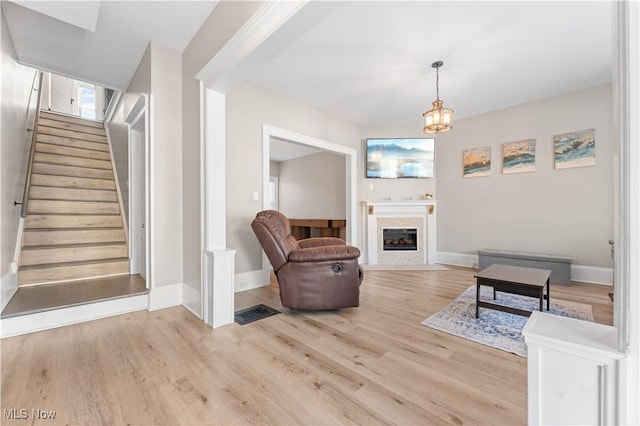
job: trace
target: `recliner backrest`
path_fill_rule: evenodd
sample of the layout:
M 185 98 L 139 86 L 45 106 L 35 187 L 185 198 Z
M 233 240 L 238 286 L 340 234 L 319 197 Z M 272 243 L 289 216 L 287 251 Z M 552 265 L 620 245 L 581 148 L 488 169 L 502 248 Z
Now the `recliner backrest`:
M 291 234 L 290 224 L 287 218 L 280 212 L 273 210 L 266 210 L 258 213 L 252 222 L 251 226 L 276 273 L 288 260 L 289 254 L 293 251 L 298 249 L 298 244 L 295 238 Z

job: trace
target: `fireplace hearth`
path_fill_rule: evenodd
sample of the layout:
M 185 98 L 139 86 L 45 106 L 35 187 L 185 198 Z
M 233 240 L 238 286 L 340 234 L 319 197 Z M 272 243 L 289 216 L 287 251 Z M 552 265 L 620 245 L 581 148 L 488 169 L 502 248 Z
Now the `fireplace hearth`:
M 417 228 L 383 228 L 383 251 L 403 250 L 404 251 L 417 251 L 418 248 L 417 243 Z

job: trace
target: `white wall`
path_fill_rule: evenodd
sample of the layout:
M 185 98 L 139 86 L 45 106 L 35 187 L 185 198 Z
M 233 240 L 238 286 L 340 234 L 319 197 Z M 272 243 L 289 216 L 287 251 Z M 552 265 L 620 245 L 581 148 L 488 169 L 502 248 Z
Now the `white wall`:
M 130 82 L 126 92 L 121 96 L 119 101 L 115 108 L 111 120 L 105 124 L 108 129 L 120 188 L 127 221 L 129 210 L 128 202 L 129 196 L 129 181 L 128 158 L 129 154 L 128 135 L 128 127 L 125 120 L 137 100 L 142 93 L 151 93 L 151 45 L 149 45 L 139 63 L 135 73 Z
M 155 43 L 150 43 L 133 77 L 114 114 L 114 118 L 109 125 L 110 131 L 115 128 L 114 149 L 120 152 L 128 149 L 128 140 L 123 138 L 124 120 L 142 93 L 151 94 L 150 116 L 151 158 L 150 182 L 151 186 L 150 202 L 153 213 L 151 223 L 146 225 L 151 227 L 151 252 L 146 260 L 152 262 L 151 278 L 154 288 L 172 285 L 181 285 L 183 276 L 182 253 L 183 211 L 182 188 L 182 86 L 181 53 Z
M 35 110 L 35 91 L 32 101 L 32 113 L 27 116 L 29 102 L 33 82 L 37 72 L 33 69 L 18 64 L 12 41 L 7 29 L 4 13 L 2 13 L 1 34 L 1 65 L 0 69 L 1 89 L 1 116 L 0 177 L 1 216 L 0 233 L 0 277 L 4 277 L 10 270 L 10 265 L 14 257 L 21 206 L 14 206 L 14 201 L 21 201 L 22 197 L 31 139 L 31 134 L 25 130 L 33 125 L 33 114 Z
M 183 233 L 183 281 L 191 293 L 201 293 L 201 267 L 202 255 L 201 238 L 202 234 L 200 208 L 200 106 L 199 83 L 194 77 L 202 68 L 251 16 L 263 2 L 219 2 L 182 54 L 182 137 Z M 190 309 L 198 311 L 193 305 Z
M 237 250 L 236 259 L 236 273 L 260 270 L 262 258 L 260 246 L 251 229 L 250 224 L 256 213 L 262 209 L 262 199 L 253 202 L 252 194 L 256 191 L 262 194 L 262 125 L 266 124 L 323 140 L 354 148 L 360 153 L 362 146 L 359 126 L 323 111 L 254 84 L 246 82 L 228 93 L 226 98 L 227 114 L 226 126 L 227 134 L 227 242 L 229 247 Z M 360 163 L 358 173 L 362 173 L 362 167 Z
M 436 144 L 438 199 L 438 251 L 473 254 L 479 249 L 488 248 L 571 255 L 575 264 L 600 267 L 613 267 L 608 240 L 613 239 L 614 150 L 611 84 L 607 84 L 456 121 L 451 132 L 442 135 Z M 596 166 L 555 170 L 553 155 L 553 135 L 595 127 L 596 149 Z M 536 138 L 536 171 L 532 173 L 502 175 L 502 143 Z M 491 177 L 462 178 L 462 149 L 491 145 Z
M 322 152 L 286 161 L 280 162 L 279 181 L 279 210 L 289 218 L 308 219 L 316 218 L 337 219 L 346 219 L 346 195 L 345 156 L 327 152 Z
M 151 108 L 151 183 L 152 187 L 151 196 L 153 215 L 151 226 L 151 242 L 153 246 L 153 264 L 152 277 L 155 287 L 177 284 L 183 284 L 183 198 L 182 175 L 182 88 L 181 53 L 155 43 L 151 43 L 151 93 L 152 97 Z

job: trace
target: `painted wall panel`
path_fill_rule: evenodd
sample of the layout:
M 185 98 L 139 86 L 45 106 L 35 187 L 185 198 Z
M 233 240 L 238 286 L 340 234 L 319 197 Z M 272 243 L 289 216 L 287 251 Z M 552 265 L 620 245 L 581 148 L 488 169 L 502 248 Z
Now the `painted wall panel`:
M 1 39 L 1 120 L 0 171 L 1 220 L 0 229 L 0 278 L 10 271 L 10 265 L 14 257 L 21 205 L 15 206 L 13 201 L 21 201 L 23 193 L 25 176 L 31 140 L 31 134 L 26 131 L 27 127 L 32 126 L 35 110 L 35 96 L 32 101 L 33 105 L 32 114 L 27 115 L 32 86 L 36 73 L 34 69 L 18 64 L 16 55 L 11 38 L 8 32 L 4 14 L 2 12 Z

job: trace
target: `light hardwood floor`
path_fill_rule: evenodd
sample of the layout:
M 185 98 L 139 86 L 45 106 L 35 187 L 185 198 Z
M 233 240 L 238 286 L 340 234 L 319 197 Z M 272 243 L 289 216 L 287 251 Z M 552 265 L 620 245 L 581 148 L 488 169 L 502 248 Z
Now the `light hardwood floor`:
M 441 309 L 473 283 L 473 270 L 456 269 L 449 271 L 368 271 L 362 285 L 361 307 L 332 312 L 306 313 L 288 311 L 242 327 L 235 324 L 211 330 L 181 306 L 154 312 L 140 312 L 2 340 L 2 409 L 28 409 L 29 420 L 3 420 L 3 424 L 31 424 L 32 409 L 57 411 L 55 421 L 34 421 L 38 424 L 408 424 L 526 424 L 526 359 L 418 325 L 425 318 Z M 612 309 L 607 286 L 576 284 L 570 287 L 552 286 L 553 297 L 593 304 L 596 321 L 611 324 Z M 236 309 L 263 303 L 281 309 L 276 288 L 265 287 L 236 295 Z

